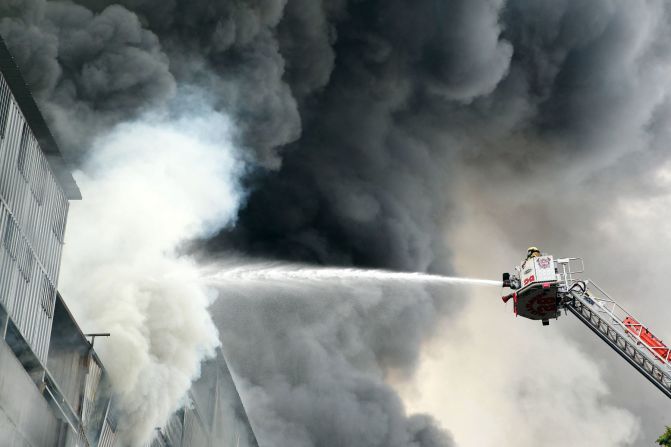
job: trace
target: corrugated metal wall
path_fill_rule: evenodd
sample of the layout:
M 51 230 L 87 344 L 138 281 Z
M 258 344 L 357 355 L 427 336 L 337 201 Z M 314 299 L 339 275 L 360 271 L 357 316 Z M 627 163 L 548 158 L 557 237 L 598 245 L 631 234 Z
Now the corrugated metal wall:
M 0 300 L 8 311 L 10 316 L 38 358 L 45 364 L 47 355 L 66 219 L 69 203 L 49 167 L 47 160 L 10 93 L 4 78 L 0 75 L 0 246 Z
M 193 384 L 189 394 L 189 403 L 173 415 L 161 430 L 157 432 L 154 439 L 145 447 L 258 447 L 257 441 L 232 376 L 222 352 L 218 349 L 216 358 L 206 361 L 201 366 L 201 377 Z
M 114 447 L 116 442 L 117 437 L 115 433 L 110 424 L 108 419 L 105 419 L 102 431 L 98 445 L 98 447 Z
M 102 368 L 93 359 L 89 359 L 89 369 L 86 377 L 84 393 L 82 404 L 82 411 L 81 415 L 82 423 L 86 428 L 94 422 L 94 417 L 95 406 L 98 388 L 100 384 L 102 376 Z
M 196 410 L 192 408 L 186 408 L 184 415 L 184 430 L 182 446 L 204 447 L 208 447 L 210 444 L 209 436 Z
M 155 438 L 146 447 L 208 447 L 219 444 L 212 444 L 207 428 L 203 424 L 196 408 L 186 407 L 173 414 L 169 420 L 161 430 L 157 432 Z M 221 447 L 230 447 L 221 445 Z
M 112 447 L 115 443 L 114 422 L 109 413 L 111 398 L 103 367 L 63 302 L 56 294 L 65 227 L 69 205 L 63 184 L 73 199 L 80 198 L 78 189 L 67 169 L 63 167 L 58 148 L 0 37 L 0 66 L 12 85 L 13 94 L 1 72 L 0 79 L 0 446 L 9 445 L 39 447 L 63 446 L 68 447 Z M 37 132 L 44 147 L 40 147 L 33 131 Z M 31 119 L 28 124 L 21 110 Z
M 47 365 L 48 372 L 65 399 L 76 414 L 82 411 L 84 389 L 91 347 L 67 309 L 61 297 L 57 295 L 53 318 Z
M 60 422 L 49 406 L 49 405 L 6 343 L 0 338 L 0 446 L 54 447 L 58 440 Z
M 113 425 L 109 419 L 111 395 L 110 386 L 106 373 L 99 359 L 69 311 L 62 297 L 58 293 L 55 306 L 47 367 L 47 373 L 58 387 L 58 391 L 80 421 L 80 433 L 69 433 L 68 441 L 74 446 L 82 446 L 86 440 L 91 446 L 97 446 L 100 442 L 104 445 L 112 445 L 115 439 Z
M 65 442 L 63 447 L 93 447 L 89 443 L 82 431 L 75 431 L 69 427 Z
M 171 446 L 179 447 L 183 446 L 182 442 L 183 434 L 183 420 L 184 414 L 181 410 L 172 416 L 162 431 L 164 440 Z

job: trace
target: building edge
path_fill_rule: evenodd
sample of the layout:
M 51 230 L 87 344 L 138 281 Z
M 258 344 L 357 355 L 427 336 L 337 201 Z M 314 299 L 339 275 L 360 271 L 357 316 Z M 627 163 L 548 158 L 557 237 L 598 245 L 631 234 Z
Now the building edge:
M 21 111 L 29 123 L 35 137 L 62 189 L 69 200 L 80 200 L 82 196 L 78 186 L 71 173 L 54 137 L 49 128 L 23 77 L 19 68 L 1 36 L 0 37 L 0 70 L 3 74 Z

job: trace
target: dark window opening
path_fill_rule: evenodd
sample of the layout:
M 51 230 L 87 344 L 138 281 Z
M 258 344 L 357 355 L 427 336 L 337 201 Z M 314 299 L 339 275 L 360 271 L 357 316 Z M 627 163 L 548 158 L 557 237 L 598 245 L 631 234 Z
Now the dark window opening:
M 7 213 L 6 218 L 3 239 L 3 243 L 5 248 L 12 258 L 14 258 L 13 247 L 14 231 L 15 233 L 14 223 L 10 215 Z
M 55 288 L 51 284 L 49 280 L 46 275 L 43 275 L 42 288 L 41 306 L 47 317 L 51 319 L 53 316 L 53 311 L 55 295 Z
M 26 179 L 26 165 L 27 159 L 28 145 L 30 134 L 30 130 L 28 125 L 26 121 L 23 126 L 20 144 L 18 157 L 17 164 L 19 170 Z
M 6 132 L 6 128 L 8 123 L 9 113 L 9 107 L 11 100 L 11 96 L 10 91 L 8 86 L 4 80 L 0 78 L 0 137 L 4 139 Z

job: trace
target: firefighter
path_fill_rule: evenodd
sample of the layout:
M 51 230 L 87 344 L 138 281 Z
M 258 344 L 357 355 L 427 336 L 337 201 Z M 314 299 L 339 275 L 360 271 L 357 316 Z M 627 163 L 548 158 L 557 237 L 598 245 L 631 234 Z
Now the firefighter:
M 532 258 L 539 257 L 542 255 L 540 251 L 537 247 L 532 247 L 534 246 L 528 248 L 528 250 L 526 260 L 528 260 Z

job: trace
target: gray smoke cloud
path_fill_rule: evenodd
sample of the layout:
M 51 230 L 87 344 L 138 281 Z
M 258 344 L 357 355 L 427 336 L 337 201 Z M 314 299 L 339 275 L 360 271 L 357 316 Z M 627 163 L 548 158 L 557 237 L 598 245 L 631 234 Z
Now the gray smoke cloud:
M 82 154 L 95 133 L 171 99 L 178 84 L 194 84 L 209 92 L 211 102 L 233 119 L 235 142 L 258 167 L 246 180 L 250 194 L 235 227 L 199 244 L 208 255 L 236 250 L 249 254 L 325 264 L 370 266 L 444 273 L 455 270 L 455 261 L 486 257 L 481 251 L 468 252 L 449 235 L 470 224 L 469 238 L 485 238 L 496 229 L 497 244 L 513 247 L 544 243 L 543 249 L 564 253 L 598 246 L 596 275 L 612 278 L 609 259 L 635 256 L 641 246 L 661 255 L 671 244 L 630 236 L 638 227 L 653 228 L 664 221 L 668 130 L 671 56 L 669 6 L 663 0 L 558 0 L 418 0 L 411 4 L 402 1 L 290 0 L 223 1 L 81 0 L 73 2 L 12 0 L 0 3 L 0 27 L 55 130 L 74 159 Z M 306 403 L 337 398 L 312 386 L 304 387 L 312 397 L 279 422 L 276 430 L 298 445 L 317 439 L 345 439 L 357 445 L 385 444 L 383 439 L 412 440 L 419 421 L 406 417 L 394 391 L 384 385 L 389 368 L 414 369 L 422 346 L 437 323 L 436 315 L 420 312 L 413 323 L 427 330 L 408 334 L 402 313 L 389 319 L 386 334 L 405 334 L 414 341 L 409 346 L 395 336 L 385 355 L 375 353 L 376 373 L 354 360 L 342 364 L 343 377 L 359 374 L 373 405 L 385 409 L 400 429 L 398 437 L 386 438 L 388 432 L 331 433 L 312 418 L 316 408 Z M 268 378 L 294 377 L 294 388 L 314 383 L 308 375 L 317 353 L 309 349 L 297 363 L 279 361 L 272 353 L 299 349 L 302 339 L 290 335 L 316 319 L 312 313 L 303 319 L 281 311 L 267 328 L 247 331 L 225 318 L 226 324 L 247 334 L 244 343 L 225 331 L 221 338 L 240 352 L 275 348 L 249 359 L 231 354 L 255 398 L 251 413 L 275 415 L 279 401 L 289 405 L 296 397 Z M 646 425 L 636 441 L 628 435 L 612 442 L 649 444 L 655 427 Z M 328 305 L 318 301 L 299 311 L 327 314 Z M 499 271 L 501 256 L 480 262 L 480 268 Z M 336 335 L 321 342 L 324 351 L 342 348 Z M 434 309 L 438 315 L 456 314 L 458 306 Z M 612 279 L 622 290 L 635 291 L 634 285 Z M 605 375 L 610 384 L 630 383 L 623 378 Z M 422 298 L 407 297 L 408 305 L 421 307 Z M 574 335 L 565 333 L 566 343 L 584 343 Z M 434 429 L 426 429 L 416 442 L 431 438 Z M 584 227 L 600 231 L 576 231 L 576 215 Z M 327 332 L 339 334 L 342 327 L 335 323 Z M 660 414 L 656 407 L 644 409 L 645 414 Z M 354 326 L 378 325 L 358 319 Z M 241 298 L 235 306 L 252 306 Z M 377 342 L 363 336 L 363 344 Z M 244 364 L 257 361 L 255 370 Z
M 350 4 L 347 17 L 337 22 L 335 48 L 337 59 L 328 87 L 302 108 L 305 126 L 301 139 L 288 147 L 283 167 L 278 174 L 265 177 L 241 215 L 241 224 L 232 237 L 234 245 L 249 250 L 324 263 L 380 265 L 402 269 L 444 272 L 449 268 L 440 233 L 448 220 L 450 175 L 449 168 L 460 137 L 444 130 L 446 115 L 458 113 L 478 98 L 488 96 L 507 73 L 512 53 L 512 46 L 501 38 L 501 28 L 497 20 L 501 4 L 486 2 L 457 2 L 443 5 L 435 2 L 422 2 L 411 5 L 400 2 Z
M 0 4 L 0 31 L 51 124 L 68 156 L 77 159 L 89 148 L 94 137 L 109 130 L 113 125 L 150 109 L 172 97 L 175 91 L 175 80 L 169 69 L 169 62 L 156 36 L 142 26 L 138 17 L 123 7 L 112 5 L 96 14 L 82 6 L 67 2 L 48 2 L 44 0 L 5 1 Z
M 390 374 L 407 377 L 412 371 L 422 342 L 433 330 L 433 324 L 439 317 L 438 309 L 451 304 L 419 286 L 386 286 L 374 281 L 363 281 L 353 284 L 347 280 L 315 283 L 308 280 L 298 282 L 278 280 L 267 282 L 232 282 L 221 289 L 221 300 L 214 306 L 213 315 L 229 360 L 241 379 L 239 383 L 260 445 L 300 446 L 330 445 L 407 447 L 412 446 L 450 447 L 456 444 L 437 422 L 427 415 L 407 415 L 402 401 L 386 380 Z M 451 290 L 465 290 L 460 286 L 450 286 Z
M 7 41 L 33 90 L 42 104 L 65 148 L 76 159 L 95 135 L 117 123 L 173 98 L 176 81 L 196 84 L 209 92 L 217 108 L 233 111 L 239 122 L 239 139 L 262 165 L 280 165 L 274 149 L 299 137 L 301 127 L 296 100 L 283 78 L 286 63 L 279 51 L 279 43 L 274 31 L 283 13 L 285 3 L 274 1 L 241 3 L 223 2 L 110 2 L 92 1 L 68 2 L 37 0 L 4 2 L 0 7 L 0 30 Z M 317 81 L 315 86 L 309 88 L 307 78 L 304 85 L 310 90 L 322 85 L 326 80 Z

